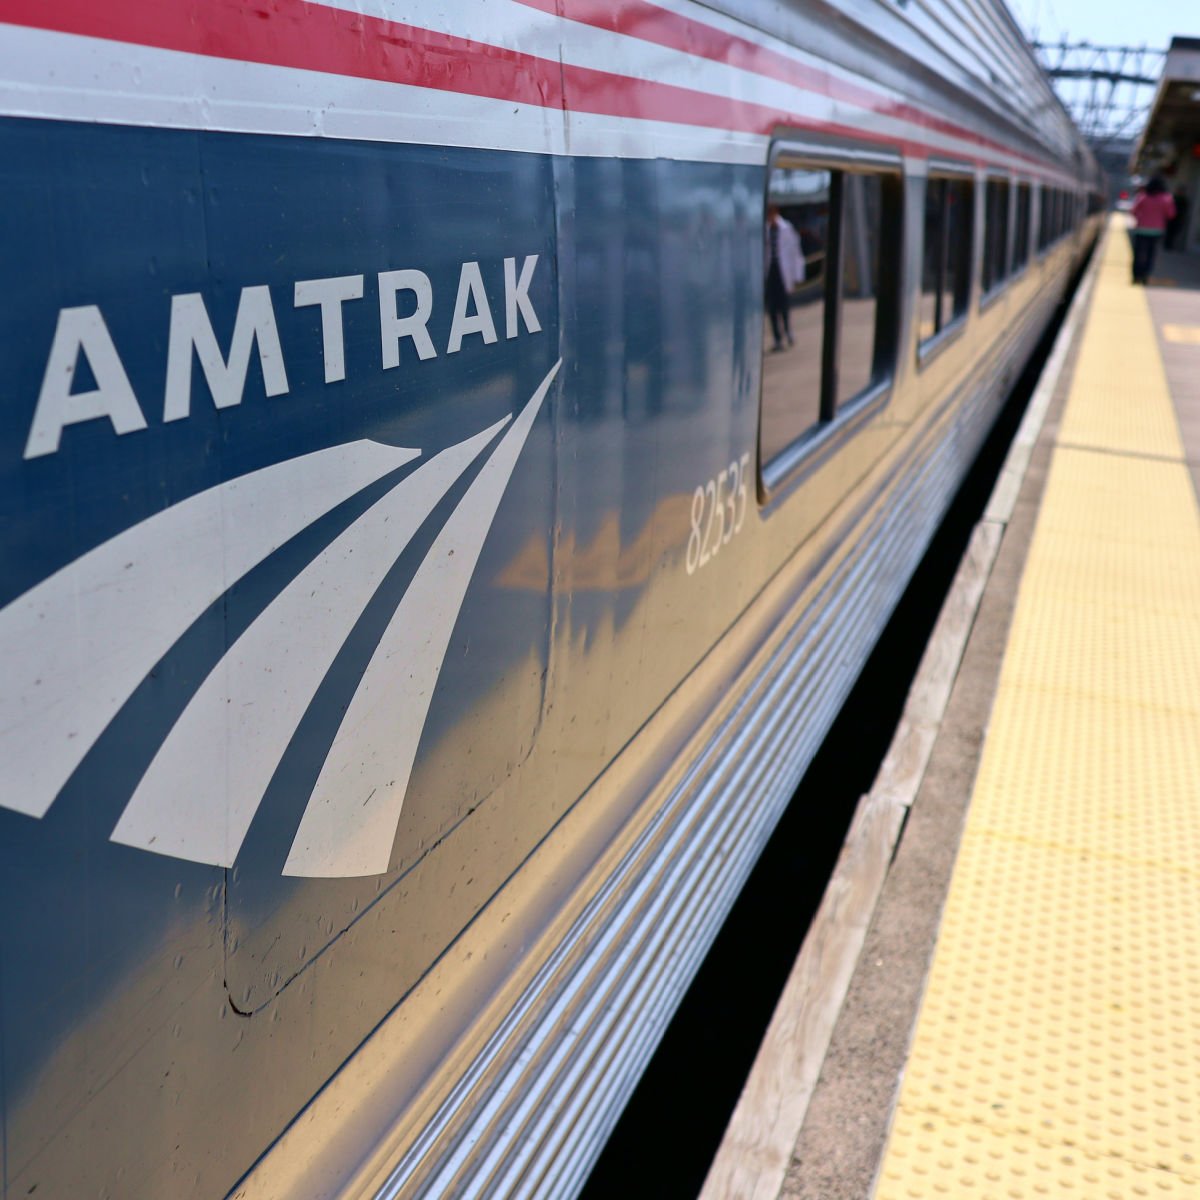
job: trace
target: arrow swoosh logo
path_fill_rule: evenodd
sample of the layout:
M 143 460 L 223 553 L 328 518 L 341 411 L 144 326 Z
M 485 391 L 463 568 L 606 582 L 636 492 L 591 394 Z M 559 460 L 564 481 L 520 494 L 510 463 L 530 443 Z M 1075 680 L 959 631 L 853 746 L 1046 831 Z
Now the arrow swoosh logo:
M 166 736 L 114 827 L 114 842 L 221 867 L 233 864 L 275 769 L 337 653 L 395 561 L 454 483 L 507 428 L 433 543 L 370 660 L 321 770 L 284 868 L 288 875 L 331 877 L 385 873 L 411 771 L 446 650 L 482 548 L 531 428 L 561 364 L 558 360 L 516 418 L 507 418 L 434 456 L 391 487 L 283 588 L 218 661 Z M 0 761 L 6 763 L 0 805 L 41 818 L 97 739 L 154 665 L 211 604 L 283 543 L 345 500 L 420 455 L 420 450 L 360 441 L 290 460 L 209 489 L 125 531 L 62 569 L 0 610 L 0 652 L 12 666 L 0 704 Z

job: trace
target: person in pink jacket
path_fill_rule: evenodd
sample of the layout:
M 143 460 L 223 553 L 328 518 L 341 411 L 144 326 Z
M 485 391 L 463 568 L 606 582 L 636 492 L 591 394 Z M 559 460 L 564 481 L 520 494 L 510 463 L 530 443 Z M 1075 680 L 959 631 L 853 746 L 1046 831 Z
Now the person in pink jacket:
M 1176 206 L 1162 179 L 1156 176 L 1151 178 L 1136 198 L 1131 211 L 1135 222 L 1132 232 L 1133 262 L 1133 284 L 1145 284 L 1150 276 L 1159 243 L 1163 239 L 1168 223 L 1176 215 Z

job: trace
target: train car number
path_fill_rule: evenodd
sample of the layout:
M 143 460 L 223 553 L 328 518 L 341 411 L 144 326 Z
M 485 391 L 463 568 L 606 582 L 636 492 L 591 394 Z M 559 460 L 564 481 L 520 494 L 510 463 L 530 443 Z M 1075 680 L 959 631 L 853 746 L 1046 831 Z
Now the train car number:
M 691 525 L 686 554 L 686 569 L 689 576 L 716 557 L 722 546 L 727 544 L 743 528 L 748 504 L 747 477 L 750 455 L 747 451 L 737 460 L 733 460 L 717 477 L 697 486 L 693 494 L 691 508 Z

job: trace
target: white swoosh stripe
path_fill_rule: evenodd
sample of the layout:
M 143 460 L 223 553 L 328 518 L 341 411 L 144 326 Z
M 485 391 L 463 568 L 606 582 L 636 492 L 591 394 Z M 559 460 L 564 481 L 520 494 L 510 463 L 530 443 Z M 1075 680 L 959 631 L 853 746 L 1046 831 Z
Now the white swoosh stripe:
M 388 571 L 439 500 L 511 418 L 506 417 L 479 434 L 440 453 L 395 486 L 338 537 L 265 608 L 210 673 L 164 741 L 112 833 L 115 842 L 198 862 L 231 867 L 279 762 L 325 674 Z
M 323 877 L 361 876 L 386 872 L 409 777 L 448 644 L 476 564 L 518 458 L 546 394 L 562 363 L 558 360 L 482 469 L 441 531 L 415 575 L 370 662 L 339 729 L 303 817 L 284 869 L 284 875 Z
M 365 486 L 419 455 L 420 451 L 361 440 L 291 459 L 208 489 L 128 529 L 69 564 L 0 610 L 0 660 L 5 664 L 5 685 L 0 694 L 0 805 L 36 817 L 43 816 L 81 760 L 150 669 L 201 613 L 237 580 L 295 534 Z

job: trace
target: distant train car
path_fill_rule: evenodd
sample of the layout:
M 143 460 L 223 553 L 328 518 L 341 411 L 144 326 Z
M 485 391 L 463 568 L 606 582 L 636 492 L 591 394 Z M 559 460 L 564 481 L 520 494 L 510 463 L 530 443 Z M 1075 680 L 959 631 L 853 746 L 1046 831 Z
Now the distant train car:
M 508 0 L 456 5 L 415 0 L 0 1 L 2 659 L 0 1044 L 4 1200 L 572 1195 L 579 1187 L 701 957 L 841 703 L 1095 230 L 1096 168 L 999 2 Z

